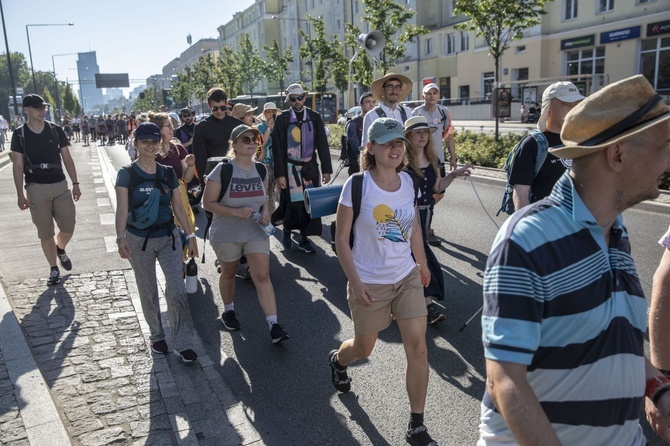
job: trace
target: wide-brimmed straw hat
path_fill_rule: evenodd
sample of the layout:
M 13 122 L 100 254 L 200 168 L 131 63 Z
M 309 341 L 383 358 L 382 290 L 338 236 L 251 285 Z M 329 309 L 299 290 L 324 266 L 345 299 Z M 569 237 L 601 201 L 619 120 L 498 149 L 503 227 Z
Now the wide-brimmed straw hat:
M 566 115 L 560 136 L 565 147 L 550 149 L 550 153 L 560 158 L 575 159 L 599 151 L 626 138 L 633 136 L 663 121 L 670 119 L 670 110 L 643 75 L 637 75 L 609 85 L 585 99 Z
M 409 78 L 403 75 L 394 73 L 389 73 L 384 76 L 374 81 L 371 86 L 370 90 L 374 98 L 378 101 L 383 101 L 384 97 L 384 85 L 388 80 L 397 79 L 401 84 L 402 88 L 398 98 L 399 103 L 408 97 L 411 91 L 413 84 Z
M 429 126 L 428 122 L 426 117 L 422 116 L 413 116 L 405 121 L 403 131 L 405 135 L 409 132 L 416 130 L 423 129 L 428 129 L 433 134 L 437 129 L 437 127 L 433 127 Z
M 250 112 L 254 112 L 258 108 L 256 107 L 252 107 L 249 105 L 241 103 L 239 103 L 234 105 L 231 113 L 233 117 L 237 118 L 238 119 L 242 119 L 246 113 Z

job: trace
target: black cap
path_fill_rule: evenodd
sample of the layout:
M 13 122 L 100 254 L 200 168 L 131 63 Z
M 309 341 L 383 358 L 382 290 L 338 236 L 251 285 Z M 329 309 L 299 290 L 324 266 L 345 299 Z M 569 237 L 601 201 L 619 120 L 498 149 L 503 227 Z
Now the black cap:
M 23 99 L 23 107 L 40 107 L 44 105 L 48 106 L 49 104 L 45 102 L 43 98 L 40 96 L 36 94 L 27 94 Z
M 193 110 L 189 107 L 184 107 L 186 108 L 182 108 L 179 113 L 180 117 L 182 115 L 189 115 L 193 114 Z

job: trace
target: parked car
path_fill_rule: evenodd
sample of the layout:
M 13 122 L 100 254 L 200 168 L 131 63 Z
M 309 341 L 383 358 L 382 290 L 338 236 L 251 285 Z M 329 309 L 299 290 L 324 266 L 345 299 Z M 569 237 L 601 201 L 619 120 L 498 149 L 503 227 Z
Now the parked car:
M 347 121 L 356 117 L 361 114 L 361 108 L 360 106 L 356 106 L 351 108 L 346 112 L 346 114 L 341 116 L 337 121 L 338 125 L 345 125 Z

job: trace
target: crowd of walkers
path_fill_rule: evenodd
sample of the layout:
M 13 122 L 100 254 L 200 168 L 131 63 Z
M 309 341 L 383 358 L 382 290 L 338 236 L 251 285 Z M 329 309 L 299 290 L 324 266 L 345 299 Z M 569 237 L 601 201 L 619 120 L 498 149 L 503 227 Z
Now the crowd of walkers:
M 494 242 L 484 275 L 482 333 L 488 383 L 482 401 L 479 446 L 527 444 L 646 444 L 637 418 L 643 407 L 655 432 L 670 441 L 670 381 L 665 342 L 670 324 L 657 321 L 666 315 L 670 269 L 662 261 L 653 290 L 652 361 L 644 356 L 646 305 L 620 212 L 641 201 L 658 196 L 659 178 L 670 169 L 670 110 L 641 75 L 608 86 L 586 98 L 571 82 L 556 82 L 544 90 L 536 131 L 522 138 L 509 177 L 514 214 L 506 220 Z M 286 109 L 281 111 L 271 102 L 261 110 L 244 104 L 231 105 L 224 90 L 215 86 L 206 94 L 211 115 L 196 125 L 192 109 L 183 108 L 177 116 L 162 112 L 113 117 L 67 119 L 63 129 L 42 121 L 47 104 L 36 95 L 23 103 L 30 111 L 25 140 L 12 139 L 12 151 L 24 153 L 15 163 L 14 173 L 21 210 L 30 207 L 51 269 L 50 286 L 59 282 L 57 259 L 66 270 L 73 268 L 65 249 L 74 229 L 74 213 L 62 168 L 57 178 L 67 210 L 54 241 L 53 218 L 32 208 L 39 191 L 33 183 L 43 177 L 30 170 L 56 161 L 29 160 L 42 128 L 58 136 L 60 153 L 73 186 L 74 201 L 81 195 L 68 145 L 86 127 L 101 144 L 125 140 L 132 163 L 118 171 L 116 229 L 119 256 L 129 261 L 136 278 L 142 309 L 150 330 L 151 351 L 159 355 L 173 350 L 186 363 L 198 360 L 193 345 L 193 329 L 183 277 L 185 261 L 199 255 L 194 214 L 201 206 L 209 216 L 206 231 L 219 268 L 219 292 L 223 305 L 220 323 L 229 332 L 243 329 L 234 307 L 237 266 L 245 263 L 248 278 L 253 281 L 273 345 L 291 339 L 280 318 L 270 273 L 270 239 L 275 226 L 283 229 L 279 238 L 284 251 L 292 249 L 297 231 L 297 248 L 309 256 L 317 252 L 309 237 L 323 234 L 321 219 L 311 217 L 304 207 L 304 190 L 330 183 L 333 172 L 325 127 L 318 113 L 304 106 L 308 94 L 300 84 L 290 84 L 286 91 Z M 423 86 L 424 104 L 413 111 L 399 104 L 413 87 L 410 78 L 390 72 L 372 83 L 370 91 L 360 96 L 362 115 L 348 124 L 344 156 L 350 172 L 339 197 L 333 236 L 338 260 L 347 279 L 347 295 L 354 335 L 329 352 L 323 363 L 336 390 L 345 394 L 353 387 L 347 366 L 372 354 L 380 332 L 396 320 L 405 352 L 405 385 L 410 409 L 404 439 L 413 446 L 437 446 L 424 423 L 429 373 L 426 342 L 427 326 L 445 320 L 438 303 L 447 293 L 441 266 L 431 248 L 442 243 L 431 227 L 432 215 L 453 179 L 470 176 L 474 166 L 456 164 L 451 114 L 437 103 L 440 88 L 433 83 Z M 172 334 L 170 350 L 161 321 L 156 272 L 157 260 L 166 278 L 165 295 Z M 24 158 L 27 164 L 27 197 L 23 195 Z M 668 234 L 660 242 L 670 248 Z

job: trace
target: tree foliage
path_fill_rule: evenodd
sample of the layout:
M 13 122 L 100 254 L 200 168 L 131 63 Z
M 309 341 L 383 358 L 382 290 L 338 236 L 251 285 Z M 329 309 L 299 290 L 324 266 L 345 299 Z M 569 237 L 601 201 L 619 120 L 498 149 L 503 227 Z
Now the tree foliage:
M 132 109 L 139 111 L 146 111 L 157 110 L 161 104 L 161 100 L 159 92 L 153 87 L 150 87 L 143 90 L 133 104 Z
M 290 64 L 294 62 L 293 51 L 292 46 L 288 46 L 283 53 L 280 50 L 279 44 L 275 39 L 271 45 L 262 47 L 264 48 L 266 58 L 264 68 L 264 75 L 268 80 L 276 83 L 279 87 L 280 94 L 282 94 L 285 89 L 285 80 L 289 77 L 291 73 L 289 69 Z
M 263 77 L 265 70 L 265 63 L 261 57 L 259 50 L 251 41 L 249 34 L 245 33 L 240 44 L 240 51 L 238 52 L 239 66 L 241 70 L 240 83 L 244 91 L 253 97 L 253 90 L 258 84 Z
M 543 8 L 547 0 L 480 0 L 476 1 L 468 0 L 456 0 L 454 12 L 467 16 L 470 20 L 456 26 L 460 29 L 474 31 L 477 36 L 485 39 L 495 66 L 494 77 L 496 89 L 499 85 L 499 70 L 501 58 L 513 40 L 522 39 L 523 31 L 540 23 L 542 15 L 546 13 Z M 494 106 L 494 115 L 498 116 L 498 94 L 493 94 Z M 498 119 L 496 119 L 495 139 L 499 139 L 499 130 Z
M 63 101 L 62 103 L 66 114 L 73 114 L 75 107 L 75 99 L 71 88 L 69 83 L 66 83 L 65 88 L 63 92 Z
M 234 97 L 240 94 L 242 91 L 240 80 L 242 73 L 237 54 L 229 47 L 226 46 L 221 48 L 219 59 L 218 59 L 216 64 L 217 70 L 217 85 L 220 85 L 227 93 L 230 98 Z

